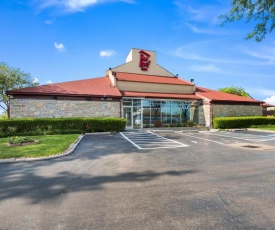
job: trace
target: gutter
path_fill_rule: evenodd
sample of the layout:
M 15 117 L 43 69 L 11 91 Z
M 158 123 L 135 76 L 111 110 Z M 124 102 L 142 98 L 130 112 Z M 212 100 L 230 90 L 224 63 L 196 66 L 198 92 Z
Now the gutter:
M 213 105 L 212 100 L 209 101 L 210 109 L 210 122 L 209 127 L 212 128 L 213 128 Z

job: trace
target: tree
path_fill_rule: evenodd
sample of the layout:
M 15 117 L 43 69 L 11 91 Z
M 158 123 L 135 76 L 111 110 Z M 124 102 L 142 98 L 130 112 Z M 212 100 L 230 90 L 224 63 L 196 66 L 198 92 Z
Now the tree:
M 0 107 L 5 110 L 4 111 L 8 112 L 9 106 L 9 99 L 7 95 L 6 96 L 6 91 L 13 89 L 17 89 L 21 88 L 35 86 L 39 84 L 33 80 L 35 79 L 28 73 L 26 73 L 22 71 L 18 68 L 11 67 L 9 66 L 5 63 L 1 62 L 0 65 Z
M 248 93 L 243 89 L 245 88 L 232 86 L 231 87 L 219 88 L 218 90 L 222 92 L 228 93 L 240 96 L 249 97 L 250 97 L 249 93 Z
M 0 120 L 7 119 L 8 119 L 8 116 L 6 111 L 2 111 L 4 112 L 0 112 Z
M 275 0 L 232 0 L 232 7 L 230 11 L 226 14 L 219 16 L 219 20 L 220 19 L 224 20 L 221 24 L 222 27 L 225 23 L 237 21 L 243 19 L 245 19 L 247 23 L 254 20 L 256 24 L 253 31 L 247 34 L 245 38 L 246 40 L 254 38 L 257 42 L 261 42 L 265 37 L 268 32 L 271 33 L 275 26 Z

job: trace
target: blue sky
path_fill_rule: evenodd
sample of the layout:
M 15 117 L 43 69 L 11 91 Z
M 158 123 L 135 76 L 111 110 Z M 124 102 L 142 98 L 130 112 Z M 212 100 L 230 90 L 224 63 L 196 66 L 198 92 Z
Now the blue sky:
M 104 76 L 107 69 L 124 63 L 127 55 L 131 48 L 138 48 L 156 51 L 158 64 L 184 79 L 188 80 L 193 78 L 198 86 L 216 89 L 233 85 L 242 87 L 256 99 L 264 100 L 275 105 L 275 33 L 269 34 L 263 42 L 257 43 L 253 40 L 248 41 L 244 40 L 245 35 L 253 28 L 253 24 L 242 22 L 227 24 L 223 27 L 219 26 L 221 22 L 217 17 L 230 9 L 230 1 L 214 0 L 163 0 L 159 1 L 131 0 L 0 0 L 0 60 L 31 74 L 41 84 L 53 83 L 74 80 Z

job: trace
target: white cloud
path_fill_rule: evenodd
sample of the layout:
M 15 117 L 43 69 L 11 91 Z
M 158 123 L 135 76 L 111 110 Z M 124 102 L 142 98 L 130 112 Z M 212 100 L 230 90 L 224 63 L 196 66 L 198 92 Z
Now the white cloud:
M 53 22 L 50 20 L 45 20 L 44 23 L 48 25 L 51 25 Z
M 102 50 L 104 51 L 100 51 L 99 55 L 102 57 L 109 57 L 114 55 L 117 53 L 113 50 Z
M 275 96 L 272 96 L 269 98 L 264 99 L 265 102 L 269 104 L 275 105 Z
M 190 66 L 189 69 L 189 70 L 199 72 L 206 72 L 219 73 L 223 73 L 223 71 L 219 68 L 213 65 L 192 65 L 194 66 Z
M 255 94 L 261 94 L 259 95 L 270 97 L 270 96 L 273 97 L 270 95 L 275 95 L 275 90 L 273 90 L 262 88 L 249 88 L 249 91 Z
M 34 78 L 33 83 L 38 83 L 38 78 Z
M 261 59 L 261 60 L 265 60 L 265 64 L 274 65 L 275 65 L 275 46 L 271 47 L 270 46 L 266 47 L 261 46 L 261 49 L 256 50 L 254 49 L 255 50 L 250 49 L 252 50 L 241 48 L 241 50 L 242 50 L 247 54 L 254 58 Z
M 40 2 L 40 8 L 43 9 L 52 7 L 56 7 L 64 9 L 66 11 L 72 12 L 83 11 L 85 10 L 85 8 L 98 4 L 106 3 L 111 2 L 119 2 L 134 3 L 134 0 L 36 0 Z
M 65 51 L 65 45 L 64 47 L 63 43 L 58 44 L 58 42 L 57 44 L 55 41 L 54 46 L 59 52 L 61 52 Z
M 234 46 L 229 48 L 224 44 L 220 44 L 220 42 L 216 40 L 206 40 L 204 41 L 194 42 L 178 47 L 172 54 L 176 56 L 184 59 L 200 61 L 207 62 L 215 63 L 232 64 L 238 64 L 259 65 L 263 65 L 267 63 L 265 62 L 256 60 L 248 59 L 241 59 L 229 57 L 230 56 L 238 56 L 237 50 L 234 50 Z M 228 58 L 224 58 L 224 54 L 228 54 Z M 217 54 L 214 56 L 210 55 L 212 54 Z M 222 57 L 219 56 L 220 53 Z M 212 51 L 215 50 L 215 52 Z
M 200 34 L 220 35 L 228 35 L 233 33 L 228 31 L 217 29 L 201 28 L 195 25 L 188 23 L 185 24 L 195 33 Z
M 181 0 L 175 0 L 174 3 L 179 9 L 179 11 L 183 18 L 188 21 L 198 22 L 205 23 L 216 24 L 220 24 L 218 17 L 220 15 L 224 13 L 222 12 L 226 12 L 227 8 L 226 9 L 225 3 L 220 2 L 220 4 L 211 5 L 208 3 L 204 5 L 200 3 L 202 2 L 196 3 L 195 1 Z
M 50 80 L 47 80 L 46 83 L 47 84 L 51 84 L 54 83 Z

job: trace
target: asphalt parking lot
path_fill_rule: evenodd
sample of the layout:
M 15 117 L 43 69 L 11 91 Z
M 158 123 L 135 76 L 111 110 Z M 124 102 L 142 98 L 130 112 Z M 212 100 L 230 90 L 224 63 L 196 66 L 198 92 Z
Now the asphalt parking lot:
M 99 135 L 91 135 L 85 137 L 72 155 L 47 161 L 27 162 L 0 164 L 0 229 L 135 229 L 270 229 L 275 229 L 275 133 L 257 132 L 220 132 L 182 133 L 167 132 L 159 133 L 138 131 Z

